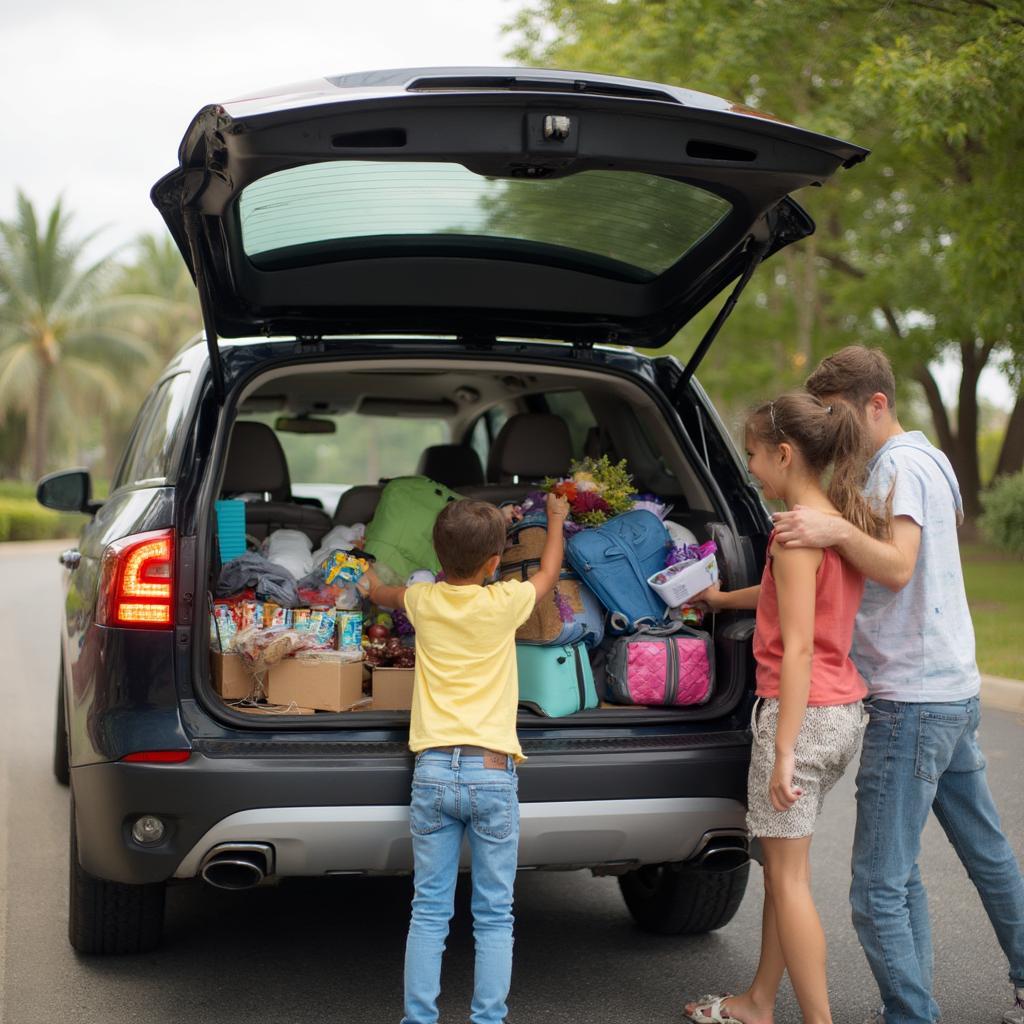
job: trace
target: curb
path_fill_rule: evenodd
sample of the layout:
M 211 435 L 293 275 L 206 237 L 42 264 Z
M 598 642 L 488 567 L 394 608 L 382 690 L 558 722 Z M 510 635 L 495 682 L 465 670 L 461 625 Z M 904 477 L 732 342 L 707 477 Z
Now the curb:
M 1014 713 L 1024 714 L 1024 681 L 983 674 L 981 678 L 981 701 L 987 706 Z

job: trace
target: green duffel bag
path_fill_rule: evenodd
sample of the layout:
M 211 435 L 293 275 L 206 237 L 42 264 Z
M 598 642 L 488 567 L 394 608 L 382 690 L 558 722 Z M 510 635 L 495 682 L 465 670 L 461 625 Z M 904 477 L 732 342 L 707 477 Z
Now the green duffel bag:
M 598 707 L 599 701 L 586 647 L 582 643 L 564 646 L 539 646 L 531 644 L 516 644 L 519 685 L 519 702 L 548 717 L 559 717 Z
M 441 569 L 432 545 L 432 530 L 438 514 L 447 503 L 460 499 L 460 495 L 441 484 L 422 476 L 392 478 L 385 486 L 371 522 L 367 525 L 364 548 L 382 563 L 392 569 L 403 579 L 416 569 L 428 569 L 435 573 Z

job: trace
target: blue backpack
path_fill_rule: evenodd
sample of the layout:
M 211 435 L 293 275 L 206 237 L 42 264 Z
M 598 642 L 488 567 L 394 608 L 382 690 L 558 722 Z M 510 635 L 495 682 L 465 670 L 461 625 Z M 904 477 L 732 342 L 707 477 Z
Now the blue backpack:
M 597 596 L 609 612 L 608 633 L 619 634 L 631 632 L 643 625 L 659 625 L 667 618 L 668 608 L 647 582 L 648 578 L 663 568 L 671 541 L 664 524 L 654 513 L 644 509 L 636 509 L 611 519 L 601 526 L 581 531 L 568 539 L 565 556 L 583 581 Z

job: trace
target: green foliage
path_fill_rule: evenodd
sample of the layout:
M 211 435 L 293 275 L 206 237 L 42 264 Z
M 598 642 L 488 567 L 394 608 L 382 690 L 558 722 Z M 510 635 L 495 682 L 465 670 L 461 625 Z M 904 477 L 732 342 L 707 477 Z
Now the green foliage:
M 84 522 L 84 516 L 58 513 L 40 506 L 32 499 L 0 496 L 0 542 L 62 538 L 76 536 Z
M 1024 471 L 1010 476 L 1001 477 L 982 497 L 984 512 L 979 523 L 985 535 L 993 544 L 1010 553 L 1024 557 Z
M 700 377 L 728 421 L 755 399 L 801 382 L 820 357 L 848 343 L 883 345 L 891 357 L 904 390 L 929 376 L 928 365 L 952 352 L 965 362 L 969 400 L 981 365 L 991 359 L 1019 383 L 1024 365 L 1024 289 L 1020 288 L 1019 253 L 1024 250 L 1024 196 L 1018 173 L 1024 153 L 1024 11 L 1019 3 L 928 3 L 909 0 L 572 0 L 532 0 L 511 23 L 514 60 L 540 67 L 576 68 L 654 80 L 726 96 L 825 134 L 851 139 L 873 150 L 868 161 L 797 197 L 817 220 L 817 234 L 779 254 L 758 270 L 703 365 Z M 967 488 L 976 469 L 977 429 L 967 400 L 954 431 L 941 408 L 931 407 L 938 440 L 947 447 Z M 715 313 L 709 309 L 688 326 L 669 348 L 685 359 Z
M 1020 642 L 1020 624 L 1024 619 L 1024 587 L 1020 585 L 1021 564 L 993 548 L 980 544 L 961 545 L 961 558 L 966 591 L 975 629 L 978 664 L 982 672 L 1024 681 L 1024 646 Z

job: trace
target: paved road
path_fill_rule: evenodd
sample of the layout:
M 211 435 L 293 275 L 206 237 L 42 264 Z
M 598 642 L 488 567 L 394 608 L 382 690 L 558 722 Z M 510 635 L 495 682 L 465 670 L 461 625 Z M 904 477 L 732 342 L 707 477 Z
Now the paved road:
M 0 676 L 0 901 L 0 1023 L 5 1024 L 176 1022 L 195 1024 L 285 1024 L 336 1021 L 397 1024 L 401 1009 L 401 962 L 408 909 L 407 881 L 339 879 L 233 894 L 190 885 L 169 892 L 165 946 L 153 954 L 116 959 L 78 959 L 65 940 L 67 792 L 49 774 L 60 576 L 53 547 L 0 548 L 0 647 L 10 668 Z M 634 929 L 613 879 L 594 879 L 583 873 L 523 875 L 517 885 L 517 947 L 511 1021 L 515 1024 L 678 1021 L 683 995 L 744 984 L 756 960 L 760 875 L 755 869 L 747 899 L 733 923 L 717 934 L 696 939 L 653 937 Z M 966 876 L 933 821 L 926 834 L 923 866 L 930 889 L 937 948 L 937 990 L 947 1024 L 999 1020 L 1000 1013 L 977 1014 L 974 1009 L 1006 993 L 1005 964 Z M 846 898 L 852 822 L 852 779 L 846 778 L 832 797 L 815 843 L 815 890 L 828 929 L 835 1024 L 859 1024 L 874 1002 L 874 986 L 849 925 Z M 1024 718 L 994 711 L 987 714 L 982 735 L 1004 821 L 1019 855 L 1024 853 Z M 464 890 L 443 977 L 445 1021 L 466 1020 L 473 958 Z M 790 991 L 785 992 L 777 1017 L 779 1024 L 800 1021 Z

